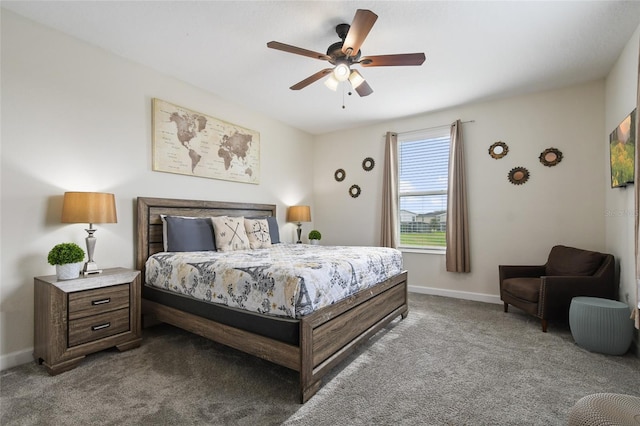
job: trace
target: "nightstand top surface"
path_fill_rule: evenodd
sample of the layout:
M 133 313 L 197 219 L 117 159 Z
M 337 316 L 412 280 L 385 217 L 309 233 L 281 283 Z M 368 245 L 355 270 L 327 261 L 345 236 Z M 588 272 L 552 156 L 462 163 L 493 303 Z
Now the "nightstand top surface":
M 68 280 L 58 280 L 56 275 L 52 275 L 36 277 L 37 280 L 43 281 L 53 285 L 67 293 L 110 286 L 120 284 L 132 282 L 140 273 L 139 271 L 125 268 L 111 268 L 103 269 L 102 273 L 85 276 L 81 276 L 76 279 Z

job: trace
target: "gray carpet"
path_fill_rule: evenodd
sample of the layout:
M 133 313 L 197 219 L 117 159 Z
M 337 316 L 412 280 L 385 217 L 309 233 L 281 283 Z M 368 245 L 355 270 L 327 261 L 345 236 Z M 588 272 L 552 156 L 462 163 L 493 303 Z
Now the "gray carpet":
M 52 377 L 42 367 L 31 363 L 2 372 L 0 376 L 1 425 L 8 425 L 173 425 L 204 424 L 227 425 L 366 425 L 378 424 L 427 425 L 565 425 L 569 408 L 582 396 L 600 392 L 624 393 L 640 397 L 640 359 L 631 354 L 620 357 L 587 352 L 574 343 L 567 325 L 550 323 L 548 333 L 542 333 L 538 321 L 513 308 L 513 313 L 502 313 L 502 306 L 433 296 L 410 294 L 410 316 L 402 321 L 397 320 L 380 332 L 331 373 L 318 393 L 304 405 L 298 404 L 297 373 L 225 347 L 169 326 L 161 325 L 145 330 L 141 348 L 121 353 L 114 349 L 90 355 L 74 370 Z

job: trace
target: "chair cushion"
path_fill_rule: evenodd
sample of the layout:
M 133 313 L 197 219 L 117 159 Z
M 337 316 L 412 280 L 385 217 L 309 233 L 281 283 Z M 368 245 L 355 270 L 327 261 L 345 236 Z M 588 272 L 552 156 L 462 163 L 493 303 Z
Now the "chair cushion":
M 588 276 L 593 275 L 600 266 L 606 255 L 598 252 L 590 251 L 564 246 L 554 246 L 550 252 L 546 266 L 546 275 L 551 276 Z
M 505 279 L 502 284 L 502 290 L 517 298 L 531 302 L 536 303 L 539 301 L 539 296 L 541 284 L 541 278 L 535 278 L 528 277 L 524 278 L 513 278 Z

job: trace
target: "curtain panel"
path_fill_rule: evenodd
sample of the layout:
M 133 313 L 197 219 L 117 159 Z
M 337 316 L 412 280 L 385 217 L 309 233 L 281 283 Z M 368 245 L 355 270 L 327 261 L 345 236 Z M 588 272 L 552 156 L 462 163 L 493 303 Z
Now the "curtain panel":
M 636 329 L 640 329 L 640 243 L 639 239 L 640 229 L 640 184 L 639 180 L 640 162 L 640 151 L 638 147 L 640 132 L 639 133 L 640 115 L 640 50 L 639 48 L 638 67 L 637 108 L 636 116 L 635 155 L 635 175 L 634 179 L 635 217 L 635 248 L 636 270 L 636 304 L 633 309 L 632 316 L 634 319 Z
M 462 131 L 462 124 L 459 119 L 451 125 L 451 144 L 449 160 L 449 171 L 448 178 L 449 186 L 447 196 L 446 250 L 446 271 L 470 273 L 470 259 L 468 213 L 467 201 L 466 178 Z
M 382 220 L 381 229 L 381 247 L 397 248 L 399 244 L 398 235 L 398 196 L 397 192 L 398 184 L 398 142 L 396 133 L 387 132 L 385 139 L 385 156 L 383 174 Z

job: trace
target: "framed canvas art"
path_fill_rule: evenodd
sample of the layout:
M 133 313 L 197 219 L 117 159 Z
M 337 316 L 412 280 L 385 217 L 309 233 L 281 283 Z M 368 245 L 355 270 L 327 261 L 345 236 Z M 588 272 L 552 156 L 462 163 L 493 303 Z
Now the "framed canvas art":
M 153 99 L 153 170 L 158 171 L 246 183 L 259 184 L 260 170 L 260 136 L 258 132 L 158 99 Z
M 635 154 L 636 114 L 638 109 L 634 109 L 614 130 L 610 135 L 610 155 L 611 177 L 611 188 L 624 187 L 634 183 Z

